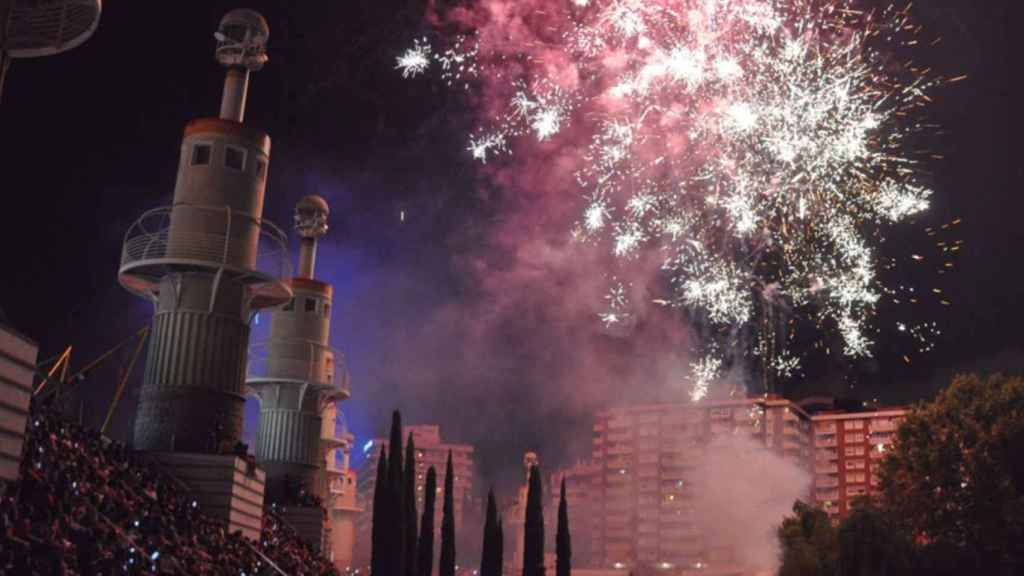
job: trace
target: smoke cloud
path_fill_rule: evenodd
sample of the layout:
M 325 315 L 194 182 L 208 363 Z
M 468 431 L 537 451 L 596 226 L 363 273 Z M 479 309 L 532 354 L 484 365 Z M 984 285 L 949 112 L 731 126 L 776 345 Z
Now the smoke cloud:
M 703 456 L 698 462 L 695 477 L 696 508 L 701 530 L 710 551 L 711 562 L 715 562 L 716 556 L 728 563 L 734 563 L 747 570 L 774 574 L 779 565 L 780 555 L 776 530 L 796 499 L 806 499 L 811 477 L 806 471 L 794 463 L 766 449 L 745 434 L 717 436 L 709 443 Z

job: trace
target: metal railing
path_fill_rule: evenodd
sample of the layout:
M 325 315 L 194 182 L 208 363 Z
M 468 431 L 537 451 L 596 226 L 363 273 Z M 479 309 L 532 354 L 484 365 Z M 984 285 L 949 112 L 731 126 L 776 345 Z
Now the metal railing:
M 255 278 L 286 278 L 291 276 L 291 265 L 288 253 L 287 235 L 270 221 L 232 210 L 226 206 L 208 206 L 179 203 L 173 206 L 160 207 L 147 211 L 130 226 L 124 237 L 120 267 L 123 273 L 147 264 L 176 263 L 225 268 L 251 275 Z M 223 220 L 223 233 L 206 233 L 190 231 L 186 228 L 170 229 L 175 209 L 197 213 L 199 217 L 207 220 L 219 218 Z M 237 241 L 246 233 L 252 233 L 257 239 L 256 251 L 250 267 L 242 268 L 237 263 L 246 259 L 238 252 L 246 248 Z
M 308 346 L 309 353 L 307 357 L 304 380 L 314 385 L 329 388 L 335 388 L 349 395 L 351 394 L 350 383 L 350 377 L 345 359 L 345 355 L 332 347 L 311 341 L 290 340 L 289 343 L 301 343 Z M 269 379 L 274 377 L 267 374 L 268 350 L 268 341 L 263 341 L 250 344 L 247 365 L 247 379 Z M 333 355 L 334 373 L 330 381 L 323 381 L 317 375 L 317 361 L 326 353 Z M 288 361 L 300 361 L 295 358 L 289 358 Z

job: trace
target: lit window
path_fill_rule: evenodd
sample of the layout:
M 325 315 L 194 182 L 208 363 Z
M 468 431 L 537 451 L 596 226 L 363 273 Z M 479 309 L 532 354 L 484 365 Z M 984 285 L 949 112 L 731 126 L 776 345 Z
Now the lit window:
M 244 171 L 245 165 L 246 151 L 243 149 L 231 146 L 227 146 L 225 149 L 225 166 L 238 171 Z
M 191 165 L 195 166 L 202 165 L 209 165 L 211 158 L 211 146 L 208 144 L 194 144 L 191 159 Z

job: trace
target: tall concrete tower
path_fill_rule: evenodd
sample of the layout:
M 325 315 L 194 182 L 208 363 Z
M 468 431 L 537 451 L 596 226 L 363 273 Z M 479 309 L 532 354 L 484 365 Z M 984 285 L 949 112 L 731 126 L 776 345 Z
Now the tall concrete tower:
M 307 489 L 324 496 L 323 487 L 324 454 L 321 448 L 322 415 L 329 404 L 349 397 L 348 378 L 342 356 L 329 346 L 330 321 L 333 290 L 331 285 L 313 278 L 318 238 L 326 233 L 329 210 L 325 201 L 317 196 L 307 196 L 299 201 L 295 210 L 295 229 L 301 238 L 298 274 L 289 281 L 295 296 L 287 305 L 272 312 L 270 335 L 266 345 L 265 375 L 248 377 L 247 384 L 260 400 L 260 418 L 256 441 L 257 462 L 267 471 L 267 493 L 270 500 L 287 499 L 285 479 L 303 483 Z
M 333 458 L 333 448 L 342 448 L 344 441 L 335 436 L 336 402 L 350 397 L 349 380 L 343 356 L 329 346 L 333 289 L 331 285 L 314 278 L 318 239 L 327 233 L 328 204 L 318 196 L 306 196 L 295 207 L 295 229 L 301 240 L 297 275 L 289 281 L 294 297 L 287 305 L 272 312 L 270 335 L 265 345 L 266 359 L 262 376 L 251 374 L 246 383 L 260 400 L 260 418 L 256 441 L 256 458 L 267 474 L 267 495 L 270 502 L 294 502 L 294 492 L 300 484 L 330 505 L 328 451 Z M 320 509 L 303 509 L 293 504 L 285 513 L 287 519 L 306 540 L 319 549 L 326 544 L 328 526 Z
M 219 117 L 194 119 L 185 126 L 172 205 L 148 211 L 128 230 L 123 244 L 119 280 L 124 287 L 155 302 L 146 370 L 134 429 L 134 447 L 150 452 L 226 453 L 241 438 L 244 406 L 244 386 L 251 318 L 257 310 L 288 302 L 292 292 L 285 279 L 290 273 L 286 235 L 262 216 L 270 149 L 269 135 L 242 123 L 250 73 L 260 69 L 267 60 L 265 50 L 269 29 L 262 15 L 250 10 L 234 10 L 225 15 L 217 32 L 216 60 L 227 69 Z

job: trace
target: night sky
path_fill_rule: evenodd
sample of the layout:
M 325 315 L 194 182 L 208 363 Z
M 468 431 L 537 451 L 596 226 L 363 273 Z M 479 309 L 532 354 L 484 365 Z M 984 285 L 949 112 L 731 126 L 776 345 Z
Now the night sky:
M 213 33 L 224 11 L 242 5 L 260 10 L 270 23 L 269 64 L 252 78 L 246 122 L 270 132 L 273 147 L 264 216 L 290 229 L 291 209 L 302 195 L 320 193 L 332 204 L 331 230 L 320 254 L 318 276 L 336 286 L 332 344 L 347 353 L 355 396 L 342 407 L 359 441 L 383 433 L 387 412 L 400 407 L 409 422 L 438 422 L 445 436 L 478 445 L 485 478 L 519 465 L 523 450 L 539 449 L 544 462 L 561 463 L 586 455 L 590 412 L 620 402 L 683 399 L 685 389 L 665 382 L 666 366 L 657 346 L 685 347 L 686 338 L 664 318 L 639 327 L 633 339 L 601 334 L 589 302 L 592 281 L 573 267 L 560 266 L 571 249 L 565 238 L 572 212 L 536 213 L 534 199 L 493 183 L 464 152 L 464 134 L 474 123 L 467 98 L 431 79 L 402 80 L 393 59 L 422 30 L 422 3 L 364 0 L 340 2 L 185 2 L 160 10 L 151 2 L 105 2 L 99 30 L 84 46 L 58 57 L 13 63 L 0 107 L 0 243 L 5 253 L 0 302 L 10 324 L 40 343 L 42 359 L 73 343 L 76 367 L 129 335 L 147 322 L 152 307 L 116 284 L 121 236 L 140 213 L 171 201 L 182 128 L 190 118 L 217 114 L 223 73 L 213 59 Z M 952 307 L 928 299 L 909 315 L 937 320 L 942 333 L 933 352 L 904 361 L 906 343 L 881 340 L 874 359 L 849 368 L 818 360 L 803 380 L 786 386 L 793 397 L 826 392 L 899 403 L 928 397 L 956 370 L 1024 371 L 1020 326 L 1024 325 L 1024 285 L 1018 252 L 1024 241 L 1024 201 L 1014 183 L 1022 178 L 1022 163 L 1010 154 L 1010 133 L 1018 127 L 1009 105 L 1008 0 L 924 0 L 911 11 L 927 38 L 942 38 L 938 45 L 911 55 L 946 77 L 966 74 L 969 79 L 936 91 L 929 117 L 944 128 L 928 145 L 940 158 L 929 164 L 934 208 L 912 225 L 892 234 L 882 252 L 896 256 L 934 251 L 924 229 L 962 218 L 959 226 L 942 232 L 946 240 L 965 241 L 952 271 L 943 275 L 906 273 L 924 289 L 941 288 Z M 127 352 L 87 381 L 81 395 L 86 419 L 98 424 L 112 396 L 117 362 L 127 364 Z M 118 412 L 113 433 L 124 436 L 129 430 L 142 369 L 137 369 Z M 257 341 L 266 328 L 266 316 L 256 328 Z

